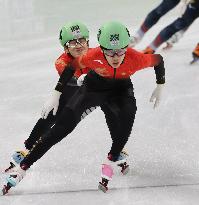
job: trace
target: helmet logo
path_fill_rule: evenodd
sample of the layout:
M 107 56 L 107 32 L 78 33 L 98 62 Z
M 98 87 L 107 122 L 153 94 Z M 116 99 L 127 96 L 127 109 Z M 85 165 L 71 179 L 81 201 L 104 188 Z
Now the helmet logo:
M 81 35 L 80 27 L 77 25 L 71 27 L 72 35 L 77 38 L 79 38 L 83 35 Z
M 119 45 L 119 34 L 112 34 L 114 35 L 110 35 L 110 42 L 111 46 L 114 46 Z
M 60 32 L 59 39 L 62 40 L 62 29 Z
M 99 29 L 97 36 L 98 42 L 101 34 L 101 29 Z

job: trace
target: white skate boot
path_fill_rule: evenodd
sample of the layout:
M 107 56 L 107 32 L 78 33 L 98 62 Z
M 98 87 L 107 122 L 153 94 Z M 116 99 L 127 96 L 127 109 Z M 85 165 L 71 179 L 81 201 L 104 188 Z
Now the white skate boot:
M 124 176 L 125 175 L 129 172 L 130 168 L 128 164 L 127 163 L 127 157 L 129 156 L 127 152 L 123 150 L 124 151 L 121 151 L 119 156 L 116 162 L 117 166 L 121 167 L 121 172 Z
M 172 48 L 173 48 L 174 44 L 176 44 L 182 37 L 185 31 L 183 30 L 181 31 L 180 31 L 171 36 L 170 39 L 169 38 L 166 42 L 166 44 L 163 48 L 163 50 L 168 50 Z
M 16 186 L 24 177 L 26 173 L 26 171 L 19 166 L 16 166 L 11 173 L 10 172 L 6 178 L 7 184 L 3 186 L 3 189 L 1 191 L 1 195 L 3 195 L 7 194 L 10 189 L 11 188 Z
M 16 166 L 18 167 L 15 167 L 11 173 L 9 173 L 9 174 L 6 178 L 7 182 L 13 187 L 15 187 L 24 177 L 26 173 L 25 169 L 24 171 L 20 166 Z

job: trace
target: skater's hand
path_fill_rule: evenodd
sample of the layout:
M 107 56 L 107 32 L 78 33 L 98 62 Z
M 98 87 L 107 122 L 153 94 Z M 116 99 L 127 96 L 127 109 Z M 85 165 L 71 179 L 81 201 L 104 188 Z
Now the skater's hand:
M 83 84 L 84 79 L 87 74 L 82 74 L 77 80 L 77 85 L 80 86 Z
M 154 102 L 154 109 L 157 108 L 160 102 L 162 94 L 162 89 L 164 86 L 164 84 L 157 84 L 157 86 L 154 90 L 151 96 L 150 101 L 150 102 Z
M 41 115 L 41 118 L 46 119 L 51 110 L 53 110 L 53 115 L 56 115 L 58 108 L 59 104 L 59 100 L 62 93 L 58 91 L 54 90 L 53 93 L 48 101 L 44 104 Z

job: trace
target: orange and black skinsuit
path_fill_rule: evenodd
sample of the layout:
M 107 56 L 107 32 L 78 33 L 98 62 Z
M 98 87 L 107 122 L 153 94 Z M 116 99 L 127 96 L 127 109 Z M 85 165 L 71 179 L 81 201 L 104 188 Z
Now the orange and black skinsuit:
M 87 108 L 95 106 L 100 106 L 106 117 L 106 108 L 112 109 L 112 112 L 115 113 L 115 118 L 109 119 L 114 126 L 114 130 L 110 130 L 112 139 L 112 146 L 109 153 L 112 157 L 111 160 L 116 161 L 119 155 L 129 138 L 134 121 L 137 108 L 136 105 L 136 101 L 134 95 L 133 86 L 129 76 L 133 75 L 136 71 L 149 67 L 154 66 L 156 77 L 156 82 L 159 84 L 165 84 L 165 71 L 163 59 L 160 55 L 154 54 L 146 54 L 140 53 L 131 48 L 127 48 L 126 54 L 122 64 L 117 68 L 112 68 L 106 60 L 101 48 L 97 47 L 88 51 L 86 55 L 75 60 L 70 68 L 71 72 L 83 65 L 92 69 L 86 76 L 83 84 L 73 96 L 64 108 L 61 114 L 57 119 L 56 123 L 44 137 L 36 143 L 36 145 L 29 153 L 20 164 L 22 169 L 27 169 L 35 162 L 39 159 L 54 145 L 62 140 L 66 136 L 73 131 L 80 120 L 82 114 Z M 104 104 L 106 105 L 104 110 L 103 107 Z
M 65 105 L 72 96 L 77 90 L 80 86 L 77 86 L 77 78 L 82 74 L 84 74 L 88 72 L 87 68 L 77 70 L 74 74 L 75 75 L 71 76 L 69 82 L 66 84 L 64 84 L 65 78 L 64 80 L 64 76 L 70 76 L 70 69 L 67 69 L 67 67 L 71 62 L 74 58 L 69 54 L 63 53 L 55 62 L 55 67 L 57 71 L 60 76 L 59 83 L 59 91 L 63 93 L 62 94 L 60 98 L 58 110 L 56 115 L 54 116 L 51 111 L 48 116 L 47 119 L 44 119 L 40 118 L 35 125 L 30 135 L 26 141 L 25 142 L 25 147 L 29 150 L 31 150 L 36 141 L 47 132 L 50 128 L 55 122 L 58 116 L 59 116 Z

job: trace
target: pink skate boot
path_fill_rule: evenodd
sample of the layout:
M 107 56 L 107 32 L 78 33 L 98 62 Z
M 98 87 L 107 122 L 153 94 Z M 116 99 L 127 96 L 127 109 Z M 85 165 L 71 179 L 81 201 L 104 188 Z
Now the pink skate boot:
M 98 189 L 102 190 L 105 194 L 108 189 L 108 185 L 107 187 L 109 180 L 112 180 L 113 172 L 113 168 L 110 166 L 112 165 L 102 164 L 102 182 L 99 182 L 99 184 Z

